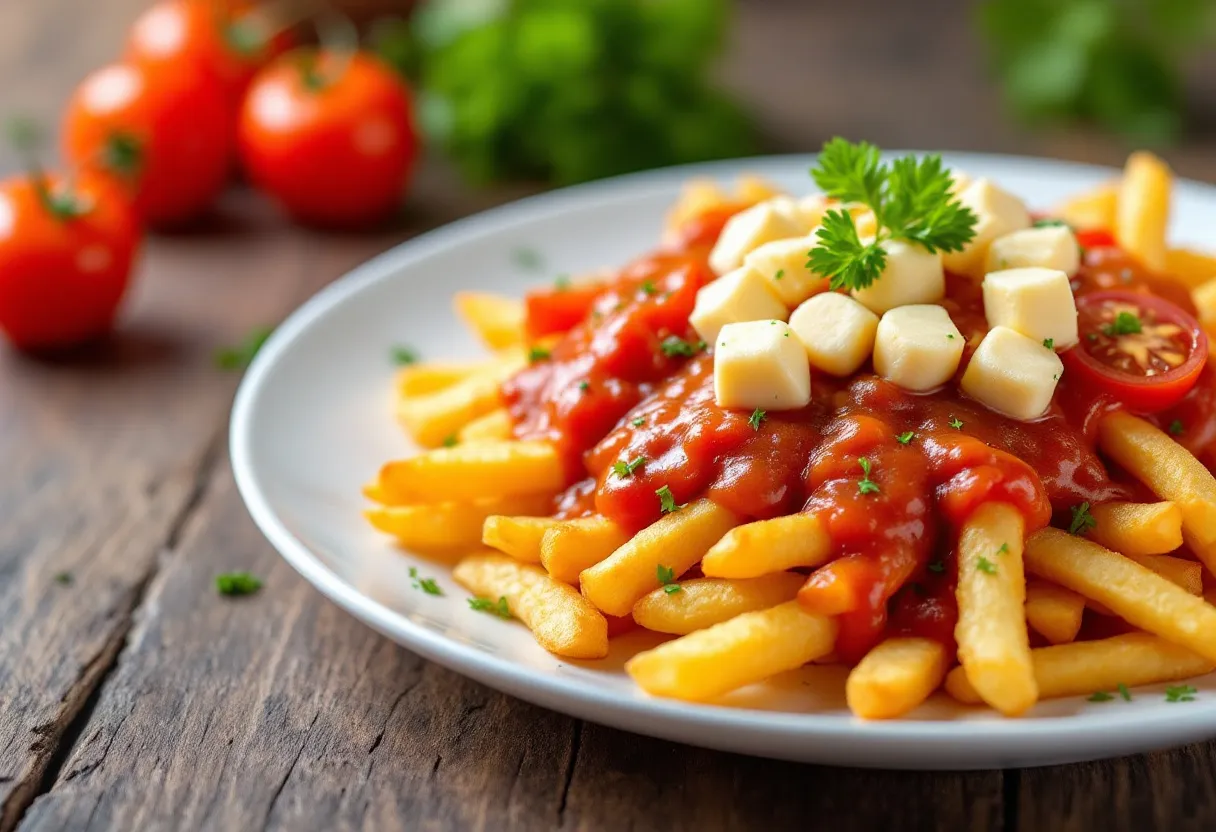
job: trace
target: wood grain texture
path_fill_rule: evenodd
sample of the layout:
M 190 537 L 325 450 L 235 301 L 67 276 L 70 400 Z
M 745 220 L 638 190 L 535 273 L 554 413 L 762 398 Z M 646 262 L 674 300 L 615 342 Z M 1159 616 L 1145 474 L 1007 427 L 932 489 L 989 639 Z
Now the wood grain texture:
M 583 723 L 503 696 L 427 662 L 375 634 L 321 598 L 272 552 L 240 507 L 226 462 L 225 429 L 235 378 L 212 367 L 211 352 L 258 325 L 272 324 L 318 287 L 401 238 L 520 194 L 527 188 L 469 193 L 442 163 L 432 160 L 420 171 L 403 215 L 394 227 L 370 235 L 321 235 L 290 228 L 246 194 L 234 194 L 202 231 L 151 241 L 119 335 L 97 352 L 46 363 L 0 351 L 0 830 L 161 829 L 643 830 L 790 829 L 1204 829 L 1216 826 L 1215 743 L 1103 763 L 1012 772 L 916 774 L 801 766 L 700 750 Z M 838 132 L 888 145 L 1034 152 L 1118 164 L 1123 149 L 1083 134 L 1029 135 L 1008 123 L 982 71 L 982 56 L 968 36 L 964 0 L 817 2 L 755 0 L 741 4 L 723 77 L 752 102 L 772 149 L 803 150 Z M 0 10 L 0 112 L 26 112 L 53 124 L 59 105 L 86 72 L 118 53 L 123 31 L 146 0 L 93 0 L 85 23 L 78 0 L 7 1 Z M 248 568 L 268 582 L 259 596 L 233 600 L 214 593 L 215 573 Z M 1211 144 L 1195 142 L 1168 155 L 1183 174 L 1211 178 L 1216 172 Z M 12 157 L 0 148 L 0 170 L 11 170 Z M 392 0 L 359 0 L 364 11 Z

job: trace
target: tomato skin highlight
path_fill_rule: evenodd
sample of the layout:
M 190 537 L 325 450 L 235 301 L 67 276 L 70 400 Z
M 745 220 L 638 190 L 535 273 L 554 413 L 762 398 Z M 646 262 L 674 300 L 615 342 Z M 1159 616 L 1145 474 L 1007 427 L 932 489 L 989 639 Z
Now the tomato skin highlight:
M 1207 362 L 1209 349 L 1207 336 L 1200 324 L 1187 312 L 1165 299 L 1140 292 L 1114 290 L 1090 293 L 1079 297 L 1077 302 L 1081 323 L 1081 343 L 1061 354 L 1068 375 L 1093 396 L 1109 396 L 1135 412 L 1149 414 L 1167 409 L 1179 403 L 1195 386 Z M 1176 347 L 1185 348 L 1186 356 L 1180 365 L 1166 372 L 1153 375 L 1137 374 L 1112 366 L 1091 352 L 1095 343 L 1106 343 L 1110 338 L 1096 322 L 1102 309 L 1135 307 L 1139 312 L 1138 318 L 1178 326 L 1181 331 Z
M 199 217 L 211 207 L 226 183 L 232 162 L 231 108 L 221 87 L 204 72 L 189 65 L 168 71 L 140 63 L 115 63 L 98 70 L 84 80 L 76 90 L 64 115 L 63 154 L 77 169 L 107 177 L 127 193 L 137 212 L 150 226 L 162 228 L 182 225 Z
M 107 333 L 128 286 L 132 266 L 142 240 L 138 220 L 124 199 L 103 180 L 84 176 L 72 181 L 73 194 L 86 209 L 80 216 L 60 217 L 47 209 L 34 182 L 26 176 L 0 182 L 0 252 L 0 330 L 16 348 L 29 351 L 45 351 L 73 347 Z M 63 186 L 61 177 L 48 179 L 52 192 Z
M 382 220 L 397 208 L 414 167 L 417 145 L 408 90 L 392 70 L 367 52 L 343 55 L 322 50 L 298 50 L 274 61 L 256 77 L 245 99 L 238 130 L 241 160 L 253 183 L 273 197 L 287 213 L 304 222 L 323 226 L 358 227 Z

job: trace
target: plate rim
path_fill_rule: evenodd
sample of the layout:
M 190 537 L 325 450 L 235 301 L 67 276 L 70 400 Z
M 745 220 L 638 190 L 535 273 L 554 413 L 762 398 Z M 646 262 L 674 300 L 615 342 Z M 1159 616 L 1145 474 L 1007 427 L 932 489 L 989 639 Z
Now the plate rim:
M 869 721 L 848 717 L 699 704 L 639 696 L 623 697 L 583 680 L 554 674 L 537 674 L 509 659 L 441 635 L 358 591 L 325 565 L 281 520 L 263 489 L 252 451 L 254 416 L 264 383 L 281 357 L 327 312 L 465 236 L 544 221 L 545 216 L 578 207 L 588 199 L 637 199 L 646 195 L 642 188 L 669 189 L 673 183 L 700 176 L 714 177 L 802 163 L 809 167 L 816 153 L 761 156 L 690 164 L 628 174 L 541 193 L 486 210 L 407 239 L 349 271 L 306 300 L 282 321 L 255 357 L 236 391 L 229 426 L 230 460 L 237 489 L 256 526 L 293 569 L 332 602 L 391 640 L 449 669 L 520 698 L 578 718 L 702 746 L 772 757 L 828 762 L 846 757 L 849 765 L 895 768 L 942 768 L 933 759 L 944 755 L 952 768 L 988 768 L 985 762 L 1007 756 L 1006 766 L 1034 765 L 1043 760 L 1096 759 L 1095 754 L 1051 755 L 1035 750 L 1047 738 L 1058 748 L 1113 728 L 1124 734 L 1118 748 L 1134 746 L 1146 750 L 1184 742 L 1204 740 L 1216 735 L 1216 701 L 1171 711 L 1163 709 L 1141 712 L 1120 703 L 1105 713 L 1054 717 Z M 959 164 L 992 164 L 1061 169 L 1097 176 L 1118 172 L 1112 167 L 1025 156 L 942 151 L 943 155 Z M 763 748 L 765 738 L 787 738 L 792 734 L 827 743 L 822 753 L 786 754 Z M 865 758 L 911 741 L 923 750 L 921 762 L 871 762 Z M 1216 203 L 1216 186 L 1178 178 L 1176 187 L 1203 192 Z M 848 754 L 833 753 L 830 746 L 845 740 L 854 745 Z

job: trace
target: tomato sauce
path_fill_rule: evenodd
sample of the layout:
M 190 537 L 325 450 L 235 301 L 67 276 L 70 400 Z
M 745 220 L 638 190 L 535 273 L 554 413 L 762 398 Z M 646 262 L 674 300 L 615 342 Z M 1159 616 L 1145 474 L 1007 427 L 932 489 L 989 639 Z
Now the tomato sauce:
M 798 598 L 806 608 L 839 617 L 838 656 L 855 662 L 888 632 L 923 635 L 952 646 L 956 616 L 953 548 L 959 527 L 978 506 L 993 499 L 1010 503 L 1023 514 L 1028 534 L 1055 519 L 1067 523 L 1071 509 L 1081 503 L 1135 498 L 1140 492 L 1118 472 L 1110 472 L 1094 450 L 1097 418 L 1119 405 L 1064 377 L 1048 414 L 1032 423 L 1008 419 L 963 396 L 954 383 L 929 395 L 912 394 L 874 375 L 868 366 L 848 380 L 813 374 L 811 405 L 801 410 L 756 414 L 720 409 L 714 402 L 713 361 L 687 322 L 699 287 L 712 278 L 705 258 L 731 209 L 706 217 L 670 247 L 630 265 L 594 302 L 590 316 L 569 331 L 546 358 L 504 384 L 503 393 L 520 437 L 552 439 L 562 450 L 572 485 L 557 505 L 561 517 L 597 512 L 634 531 L 661 517 L 660 488 L 667 486 L 679 505 L 705 496 L 750 521 L 803 511 L 820 517 L 833 544 L 833 559 L 811 573 Z M 1116 248 L 1089 249 L 1073 286 L 1077 295 L 1113 288 L 1156 293 L 1192 309 L 1182 287 L 1150 275 Z M 1156 419 L 1182 419 L 1190 427 L 1181 441 L 1201 453 L 1216 447 L 1216 374 L 1208 370 L 1182 403 Z M 966 341 L 960 375 L 987 328 L 978 285 L 949 274 L 946 307 Z M 670 353 L 662 345 L 673 337 L 692 348 Z M 625 472 L 613 463 L 631 463 Z

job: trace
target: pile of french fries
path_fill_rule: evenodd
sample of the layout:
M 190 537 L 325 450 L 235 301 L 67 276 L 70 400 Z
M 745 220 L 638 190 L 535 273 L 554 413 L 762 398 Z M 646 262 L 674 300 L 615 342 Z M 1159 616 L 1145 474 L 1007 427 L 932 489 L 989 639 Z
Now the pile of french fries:
M 831 558 L 832 544 L 821 522 L 807 513 L 750 522 L 707 499 L 696 500 L 633 535 L 601 515 L 562 520 L 547 515 L 566 478 L 557 451 L 547 441 L 516 441 L 497 386 L 526 363 L 522 303 L 512 299 L 463 292 L 455 297 L 456 308 L 494 354 L 474 364 L 428 363 L 403 368 L 398 378 L 397 417 L 425 452 L 386 464 L 364 493 L 377 504 L 366 513 L 372 524 L 412 551 L 460 555 L 452 576 L 474 595 L 504 602 L 544 648 L 560 656 L 590 660 L 606 656 L 610 636 L 632 625 L 675 637 L 630 659 L 626 669 L 644 692 L 691 701 L 706 701 L 810 662 L 832 661 L 837 626 L 833 618 L 806 613 L 795 598 L 806 572 Z M 890 637 L 872 650 L 848 674 L 845 697 L 855 715 L 873 720 L 905 715 L 940 688 L 962 703 L 987 705 L 1008 716 L 1022 714 L 1039 700 L 1196 677 L 1216 669 L 1216 477 L 1178 442 L 1143 419 L 1121 412 L 1106 417 L 1098 430 L 1101 451 L 1158 496 L 1153 503 L 1111 503 L 1092 507 L 1096 525 L 1085 537 L 1050 528 L 1026 535 L 1021 514 L 1009 504 L 991 503 L 974 512 L 958 533 L 957 667 L 942 644 L 925 638 Z M 1216 324 L 1216 259 L 1193 251 L 1167 248 L 1165 237 L 1172 180 L 1168 167 L 1148 153 L 1132 155 L 1120 180 L 1070 201 L 1053 212 L 1078 228 L 1111 228 L 1123 247 L 1153 269 L 1173 274 L 1191 287 L 1205 323 Z M 688 218 L 729 199 L 755 202 L 775 194 L 774 188 L 749 178 L 730 196 L 708 181 L 691 183 L 669 217 L 669 232 Z M 1076 641 L 1087 608 L 1091 615 L 1118 616 L 1136 631 L 1102 640 Z M 995 574 L 975 567 L 999 550 L 1001 567 Z M 1037 631 L 1050 646 L 1031 649 L 1028 631 Z M 697 567 L 701 577 L 677 580 Z M 664 584 L 665 569 L 678 581 Z

